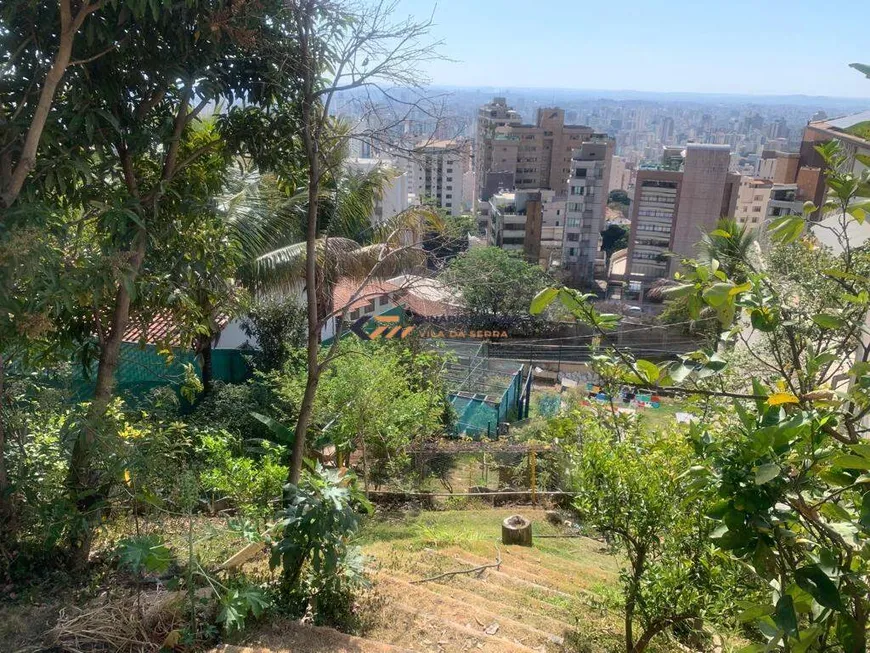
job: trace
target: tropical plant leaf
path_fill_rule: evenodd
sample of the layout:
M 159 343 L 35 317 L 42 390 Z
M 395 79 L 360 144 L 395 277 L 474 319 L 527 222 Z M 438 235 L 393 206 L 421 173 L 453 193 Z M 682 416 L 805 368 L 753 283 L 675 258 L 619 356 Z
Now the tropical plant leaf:
M 542 290 L 533 298 L 530 308 L 530 314 L 535 315 L 540 314 L 544 310 L 555 300 L 559 293 L 557 288 L 550 287 Z
M 814 323 L 825 329 L 838 329 L 846 326 L 846 321 L 842 318 L 838 316 L 824 313 L 820 313 L 812 316 L 811 318 Z
M 843 606 L 839 591 L 831 579 L 816 565 L 809 565 L 797 570 L 795 576 L 797 584 L 812 596 L 822 606 L 836 610 L 842 610 Z
M 778 477 L 781 473 L 781 469 L 777 464 L 769 463 L 757 467 L 755 473 L 755 485 L 762 485 Z

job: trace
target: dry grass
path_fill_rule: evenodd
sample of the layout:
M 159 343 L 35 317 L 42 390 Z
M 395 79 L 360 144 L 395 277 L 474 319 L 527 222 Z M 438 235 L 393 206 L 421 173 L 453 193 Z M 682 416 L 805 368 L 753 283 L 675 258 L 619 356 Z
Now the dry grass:
M 142 653 L 159 650 L 169 644 L 177 643 L 181 630 L 187 622 L 186 592 L 145 592 L 139 597 L 130 594 L 114 597 L 105 597 L 92 601 L 83 607 L 69 606 L 61 610 L 57 623 L 45 636 L 45 643 L 71 653 L 82 653 L 95 650 L 109 650 L 124 653 Z M 201 620 L 214 619 L 213 611 L 208 610 L 209 615 L 200 611 L 197 617 Z M 200 598 L 211 590 L 200 590 L 196 593 Z

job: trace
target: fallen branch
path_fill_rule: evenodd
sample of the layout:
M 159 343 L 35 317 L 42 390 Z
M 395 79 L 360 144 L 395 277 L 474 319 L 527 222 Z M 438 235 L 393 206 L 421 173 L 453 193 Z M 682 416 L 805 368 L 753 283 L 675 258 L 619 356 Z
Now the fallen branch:
M 495 563 L 490 563 L 467 569 L 446 572 L 430 577 L 422 579 L 410 581 L 410 584 L 418 584 L 431 581 L 462 574 L 479 573 L 489 568 L 493 568 L 500 569 L 501 557 L 499 548 L 496 546 L 497 557 Z

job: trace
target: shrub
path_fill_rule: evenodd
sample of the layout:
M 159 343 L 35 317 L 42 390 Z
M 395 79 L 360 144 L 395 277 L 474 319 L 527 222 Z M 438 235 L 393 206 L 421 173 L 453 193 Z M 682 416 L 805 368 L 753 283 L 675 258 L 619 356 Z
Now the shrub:
M 215 383 L 211 392 L 203 398 L 187 421 L 194 426 L 225 430 L 241 438 L 268 438 L 268 429 L 260 422 L 252 417 L 252 413 L 260 413 L 270 415 L 282 421 L 289 421 L 293 419 L 295 412 L 293 405 L 280 399 L 275 390 L 281 374 L 275 372 L 267 374 L 257 373 L 253 378 L 242 384 L 233 384 Z
M 360 527 L 361 510 L 370 511 L 371 507 L 357 487 L 355 476 L 330 469 L 325 469 L 318 464 L 314 469 L 306 470 L 298 486 L 286 485 L 286 507 L 277 526 L 282 529 L 281 536 L 272 547 L 270 566 L 282 568 L 282 582 L 281 587 L 286 609 L 295 614 L 303 614 L 309 606 L 313 609 L 316 622 L 334 622 L 346 618 L 355 591 L 367 586 L 363 570 L 363 557 L 359 548 L 348 544 Z
M 280 461 L 285 452 L 282 447 L 265 442 L 261 443 L 255 452 L 251 452 L 240 438 L 224 430 L 207 430 L 199 433 L 197 453 L 201 470 L 200 479 L 203 488 L 212 498 L 212 506 L 227 502 L 247 517 L 262 518 L 274 510 L 288 472 L 287 468 Z
M 254 364 L 261 371 L 281 370 L 293 356 L 294 351 L 305 347 L 307 330 L 305 309 L 299 305 L 295 298 L 286 298 L 279 300 L 263 300 L 256 303 L 251 309 L 242 324 L 242 329 L 248 337 L 257 340 L 258 349 L 253 355 Z

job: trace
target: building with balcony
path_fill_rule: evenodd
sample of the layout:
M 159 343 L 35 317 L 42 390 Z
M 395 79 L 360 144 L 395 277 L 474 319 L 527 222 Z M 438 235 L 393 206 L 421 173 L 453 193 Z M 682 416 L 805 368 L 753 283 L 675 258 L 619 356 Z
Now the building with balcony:
M 739 226 L 745 226 L 752 231 L 764 226 L 767 214 L 768 203 L 773 185 L 773 181 L 755 177 L 741 176 L 734 217 Z
M 628 293 L 641 293 L 645 286 L 657 279 L 671 277 L 679 269 L 681 259 L 696 256 L 696 246 L 704 232 L 713 230 L 719 218 L 735 216 L 740 176 L 730 172 L 730 146 L 690 143 L 677 154 L 675 148 L 665 148 L 661 164 L 643 166 L 638 170 L 632 207 L 632 219 L 624 280 L 629 284 Z
M 797 184 L 775 184 L 771 187 L 769 200 L 767 204 L 766 219 L 769 220 L 788 215 L 802 215 L 804 202 L 800 197 L 800 192 Z
M 565 230 L 566 201 L 564 197 L 556 197 L 554 190 L 527 190 L 505 191 L 493 195 L 486 203 L 485 212 L 490 221 L 487 229 L 490 244 L 506 250 L 520 253 L 527 261 L 539 264 L 546 269 L 561 265 Z
M 471 167 L 470 142 L 465 140 L 442 140 L 426 142 L 414 150 L 414 157 L 404 163 L 409 173 L 410 192 L 414 193 L 422 203 L 429 203 L 445 210 L 455 216 L 469 211 L 470 207 L 463 201 L 466 196 L 464 187 L 466 176 Z
M 477 202 L 486 201 L 500 189 L 548 189 L 561 196 L 567 193 L 573 152 L 594 135 L 594 129 L 581 125 L 566 125 L 564 109 L 556 108 L 538 108 L 535 124 L 522 124 L 517 120 L 518 114 L 504 105 L 502 98 L 496 98 L 493 103 L 482 106 L 478 114 L 478 131 L 475 146 L 475 182 L 478 189 Z
M 570 176 L 568 180 L 568 188 L 564 234 L 565 240 L 562 256 L 562 268 L 575 283 L 591 283 L 595 277 L 596 262 L 603 272 L 604 254 L 600 249 L 600 233 L 604 228 L 612 156 L 614 144 L 611 139 L 604 137 L 591 137 L 572 152 Z
M 498 129 L 523 123 L 520 114 L 508 106 L 505 97 L 495 97 L 492 102 L 486 104 L 479 108 L 475 128 L 474 170 L 477 187 L 474 200 L 486 201 L 497 190 L 493 189 L 488 191 L 484 188 L 487 173 L 501 170 L 509 166 L 498 164 L 494 165 L 494 143 Z M 508 187 L 513 188 L 512 179 Z

